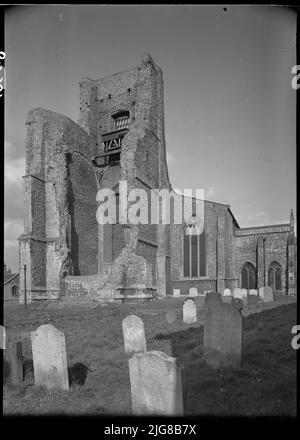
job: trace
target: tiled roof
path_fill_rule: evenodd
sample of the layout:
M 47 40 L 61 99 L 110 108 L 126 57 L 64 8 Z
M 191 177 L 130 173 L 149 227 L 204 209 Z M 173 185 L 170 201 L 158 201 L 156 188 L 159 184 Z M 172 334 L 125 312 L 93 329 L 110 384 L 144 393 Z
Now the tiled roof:
M 20 275 L 18 273 L 16 274 L 10 273 L 12 274 L 4 274 L 3 282 L 4 280 L 4 285 L 8 283 L 10 281 Z

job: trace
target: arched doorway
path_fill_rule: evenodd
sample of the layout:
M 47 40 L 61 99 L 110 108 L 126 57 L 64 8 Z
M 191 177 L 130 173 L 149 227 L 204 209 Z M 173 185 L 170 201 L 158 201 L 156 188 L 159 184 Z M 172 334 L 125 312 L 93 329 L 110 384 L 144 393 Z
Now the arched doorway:
M 252 289 L 256 289 L 257 283 L 256 270 L 254 266 L 250 263 L 248 262 L 243 265 L 243 266 L 241 270 L 241 288 L 244 288 L 248 290 Z
M 282 268 L 280 264 L 276 262 L 272 262 L 268 270 L 268 284 L 271 288 L 272 286 L 273 291 L 281 291 L 282 289 Z

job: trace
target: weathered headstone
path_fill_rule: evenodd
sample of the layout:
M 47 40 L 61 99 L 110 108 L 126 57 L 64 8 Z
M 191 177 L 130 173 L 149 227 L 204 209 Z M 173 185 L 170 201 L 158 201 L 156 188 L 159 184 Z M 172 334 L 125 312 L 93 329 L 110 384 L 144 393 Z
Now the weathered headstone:
M 243 289 L 245 288 L 241 289 L 241 294 L 242 298 L 246 298 L 247 296 L 247 289 Z
M 35 331 L 31 332 L 32 352 L 33 356 L 34 374 L 35 384 L 43 386 L 49 389 L 57 388 L 55 389 L 68 390 L 69 388 L 69 384 L 67 366 L 67 360 L 65 339 L 65 335 L 50 324 L 49 324 L 39 326 Z
M 177 311 L 173 309 L 169 310 L 167 310 L 166 313 L 166 322 L 169 324 L 171 324 L 175 322 L 177 318 Z
M 273 291 L 271 287 L 267 286 L 265 287 L 260 287 L 259 290 L 259 297 L 265 302 L 273 302 L 274 298 L 273 297 Z
M 5 327 L 1 325 L 0 328 L 0 347 L 1 349 L 5 349 L 6 347 L 6 331 Z
M 123 319 L 122 325 L 124 340 L 125 353 L 131 354 L 137 352 L 146 352 L 147 350 L 144 325 L 142 319 L 134 315 L 130 315 Z
M 158 351 L 151 351 L 146 353 L 136 353 L 129 360 L 129 369 L 131 388 L 132 411 L 134 415 L 159 415 L 178 416 L 183 415 L 184 411 L 183 404 L 183 368 L 176 365 L 176 358 L 172 357 L 168 357 L 165 353 Z
M 250 289 L 249 291 L 249 295 L 256 295 L 257 297 L 258 293 L 257 289 Z
M 176 297 L 180 297 L 180 289 L 173 289 L 173 296 Z
M 18 342 L 9 344 L 9 345 L 5 352 L 5 356 L 8 363 L 8 377 L 11 383 L 18 386 L 22 385 L 23 381 L 23 363 L 22 348 L 22 344 L 19 340 Z
M 183 322 L 187 324 L 191 324 L 197 322 L 197 308 L 195 303 L 193 299 L 189 298 L 187 299 L 186 299 L 183 305 Z
M 189 290 L 189 297 L 194 298 L 192 297 L 196 297 L 198 294 L 198 292 L 196 287 L 191 287 Z
M 238 298 L 241 299 L 243 295 L 242 294 L 242 289 L 238 288 L 234 288 L 233 295 L 234 298 Z
M 207 296 L 207 300 L 205 306 L 204 331 L 203 353 L 206 363 L 214 368 L 226 367 L 241 368 L 242 337 L 242 321 L 241 310 L 243 305 L 241 299 L 233 299 L 230 304 L 223 303 L 221 294 L 213 293 Z
M 231 296 L 232 294 L 230 289 L 226 288 L 225 290 L 224 288 L 223 296 Z

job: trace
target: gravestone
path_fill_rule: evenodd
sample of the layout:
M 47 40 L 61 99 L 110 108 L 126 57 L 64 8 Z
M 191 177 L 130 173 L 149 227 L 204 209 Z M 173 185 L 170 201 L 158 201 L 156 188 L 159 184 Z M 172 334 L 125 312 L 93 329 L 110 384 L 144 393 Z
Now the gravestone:
M 173 289 L 173 296 L 176 297 L 180 297 L 180 289 Z
M 183 322 L 187 324 L 191 324 L 197 322 L 197 310 L 196 305 L 193 299 L 189 298 L 187 299 L 186 299 L 183 305 Z
M 123 330 L 124 342 L 125 353 L 131 354 L 137 352 L 147 352 L 145 333 L 144 324 L 142 320 L 138 317 L 134 315 L 130 315 L 123 319 L 122 326 Z
M 1 349 L 5 349 L 6 347 L 6 331 L 5 327 L 1 325 L 0 328 L 0 347 Z
M 171 324 L 175 322 L 177 318 L 177 311 L 175 310 L 167 310 L 166 313 L 166 322 L 169 324 Z
M 189 297 L 194 298 L 192 297 L 196 297 L 198 294 L 198 292 L 196 287 L 191 287 L 189 290 Z
M 249 291 L 249 295 L 256 295 L 257 297 L 258 293 L 257 289 L 250 289 Z
M 273 302 L 274 298 L 273 297 L 273 291 L 271 287 L 267 286 L 263 287 L 260 287 L 259 290 L 259 296 L 265 303 L 269 302 Z
M 242 294 L 242 289 L 238 288 L 234 288 L 233 295 L 234 298 L 237 298 L 242 299 L 243 295 Z
M 231 290 L 227 288 L 225 289 L 224 290 L 223 296 L 231 296 L 232 294 L 231 295 Z
M 132 411 L 134 415 L 157 415 L 178 416 L 183 415 L 184 410 L 183 405 L 183 368 L 176 365 L 176 358 L 172 357 L 168 357 L 165 353 L 158 351 L 151 351 L 146 353 L 136 353 L 129 360 L 129 368 L 131 391 Z
M 8 377 L 11 383 L 18 386 L 22 385 L 23 381 L 23 363 L 22 348 L 22 344 L 19 340 L 18 342 L 9 344 L 9 345 L 5 352 L 5 356 L 8 363 Z
M 39 326 L 35 331 L 31 331 L 32 352 L 33 356 L 34 374 L 35 384 L 43 386 L 49 389 L 54 389 L 69 390 L 69 384 L 67 366 L 67 359 L 66 350 L 65 335 L 50 324 L 49 324 Z
M 208 365 L 214 368 L 226 367 L 241 368 L 242 337 L 242 319 L 241 310 L 243 305 L 241 299 L 232 299 L 231 304 L 223 303 L 221 294 L 212 293 L 207 296 L 207 300 L 205 306 L 204 329 L 204 338 L 203 347 L 204 359 Z
M 241 289 L 241 294 L 242 298 L 246 298 L 247 296 L 247 289 Z

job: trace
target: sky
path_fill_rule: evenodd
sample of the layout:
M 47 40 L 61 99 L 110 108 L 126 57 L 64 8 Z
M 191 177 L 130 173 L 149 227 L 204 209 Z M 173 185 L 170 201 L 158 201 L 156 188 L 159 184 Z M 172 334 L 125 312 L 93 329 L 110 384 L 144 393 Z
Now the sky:
M 64 114 L 77 122 L 79 115 L 79 82 L 81 77 L 100 78 L 138 65 L 144 53 L 150 53 L 156 63 L 161 66 L 164 75 L 165 123 L 169 175 L 173 188 L 204 189 L 206 199 L 229 205 L 241 227 L 289 222 L 290 209 L 296 209 L 296 92 L 291 86 L 291 69 L 296 63 L 296 15 L 287 8 L 275 6 L 192 6 L 152 5 L 116 6 L 45 5 L 41 6 L 16 6 L 7 9 L 5 20 L 6 83 L 5 102 L 5 245 L 4 250 L 5 262 L 14 271 L 18 271 L 18 237 L 23 231 L 23 200 L 22 177 L 25 173 L 25 123 L 28 111 L 33 108 L 42 107 Z

